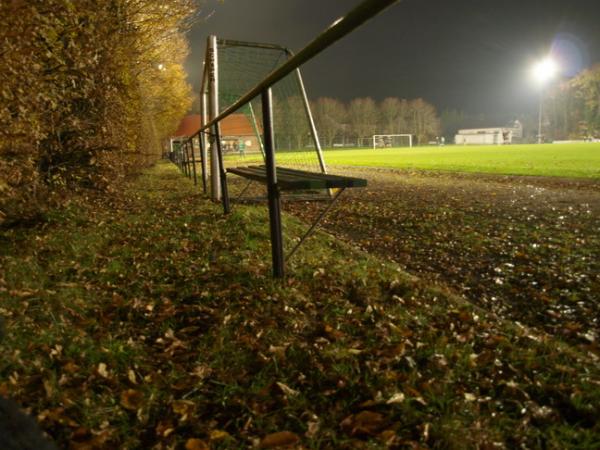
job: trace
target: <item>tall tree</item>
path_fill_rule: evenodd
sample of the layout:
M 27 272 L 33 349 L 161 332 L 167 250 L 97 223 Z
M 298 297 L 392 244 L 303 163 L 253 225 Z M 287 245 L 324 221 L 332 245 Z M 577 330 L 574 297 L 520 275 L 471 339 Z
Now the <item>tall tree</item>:
M 301 96 L 290 96 L 274 102 L 274 122 L 276 137 L 279 146 L 285 148 L 298 150 L 303 149 L 306 145 L 309 137 L 310 130 L 303 100 Z
M 582 115 L 582 124 L 580 124 L 580 131 L 590 136 L 594 135 L 596 136 L 600 134 L 600 63 L 584 71 L 571 81 L 571 86 L 575 89 L 577 98 L 581 100 L 580 106 Z
M 375 102 L 372 98 L 368 97 L 366 98 L 358 98 L 351 101 L 348 110 L 348 122 L 354 135 L 357 139 L 369 137 L 376 133 L 378 115 L 377 106 Z
M 420 98 L 409 102 L 410 114 L 410 118 L 409 122 L 411 131 L 417 138 L 418 143 L 422 144 L 434 137 L 439 136 L 440 132 L 440 122 L 435 109 L 431 104 Z
M 324 97 L 316 100 L 312 105 L 312 110 L 319 135 L 323 141 L 322 144 L 326 147 L 332 148 L 336 138 L 342 131 L 344 123 L 346 119 L 346 109 L 343 103 L 338 100 L 332 98 Z
M 578 139 L 586 137 L 600 135 L 600 63 L 582 72 L 572 79 L 562 82 L 549 91 L 545 97 L 543 111 L 543 122 L 547 124 L 549 137 L 556 139 Z
M 379 106 L 379 115 L 378 132 L 382 134 L 401 134 L 408 133 L 407 115 L 408 107 L 408 103 L 406 100 L 393 97 L 389 97 L 382 101 Z

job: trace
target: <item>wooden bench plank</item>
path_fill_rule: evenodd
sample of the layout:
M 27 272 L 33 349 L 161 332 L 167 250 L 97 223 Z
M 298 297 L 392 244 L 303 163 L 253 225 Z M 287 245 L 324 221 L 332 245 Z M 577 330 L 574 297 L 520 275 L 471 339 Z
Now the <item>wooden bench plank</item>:
M 336 188 L 363 187 L 367 185 L 367 180 L 358 178 L 311 172 L 281 167 L 277 167 L 277 177 L 278 185 L 281 190 L 299 190 L 322 189 Z M 266 184 L 267 180 L 266 166 L 248 166 L 244 167 L 229 168 L 227 171 L 236 175 Z

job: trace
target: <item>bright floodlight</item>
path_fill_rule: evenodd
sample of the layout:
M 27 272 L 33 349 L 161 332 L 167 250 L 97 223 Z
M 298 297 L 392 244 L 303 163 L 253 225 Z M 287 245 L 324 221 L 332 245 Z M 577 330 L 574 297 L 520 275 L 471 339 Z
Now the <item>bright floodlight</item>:
M 555 61 L 550 58 L 546 58 L 535 64 L 532 70 L 532 74 L 536 81 L 540 83 L 544 83 L 554 77 L 558 71 L 558 66 Z

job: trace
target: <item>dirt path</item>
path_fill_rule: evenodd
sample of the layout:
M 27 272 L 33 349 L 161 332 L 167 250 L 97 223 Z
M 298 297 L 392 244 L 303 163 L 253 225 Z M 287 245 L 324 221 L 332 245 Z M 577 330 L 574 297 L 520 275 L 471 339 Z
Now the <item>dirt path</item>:
M 573 342 L 595 347 L 600 336 L 600 182 L 536 177 L 518 177 L 377 170 L 347 170 L 343 173 L 369 178 L 369 188 L 352 190 L 328 217 L 324 225 L 326 230 L 371 252 L 388 257 L 401 264 L 407 271 L 448 286 L 461 293 L 474 303 L 498 314 L 531 326 L 535 326 Z M 313 204 L 288 204 L 285 209 L 305 218 L 315 217 L 320 206 Z

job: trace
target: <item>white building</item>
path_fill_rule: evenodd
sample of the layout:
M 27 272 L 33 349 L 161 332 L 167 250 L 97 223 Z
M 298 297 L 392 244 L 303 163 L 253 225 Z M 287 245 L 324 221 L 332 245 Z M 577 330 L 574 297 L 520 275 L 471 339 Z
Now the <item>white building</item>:
M 480 129 L 461 129 L 455 137 L 455 144 L 460 145 L 500 145 L 512 143 L 512 129 L 506 128 L 482 128 Z
M 500 145 L 513 143 L 513 139 L 521 139 L 523 134 L 522 125 L 517 121 L 515 121 L 514 125 L 510 127 L 484 128 L 472 129 L 461 129 L 455 137 L 455 144 L 460 145 Z

